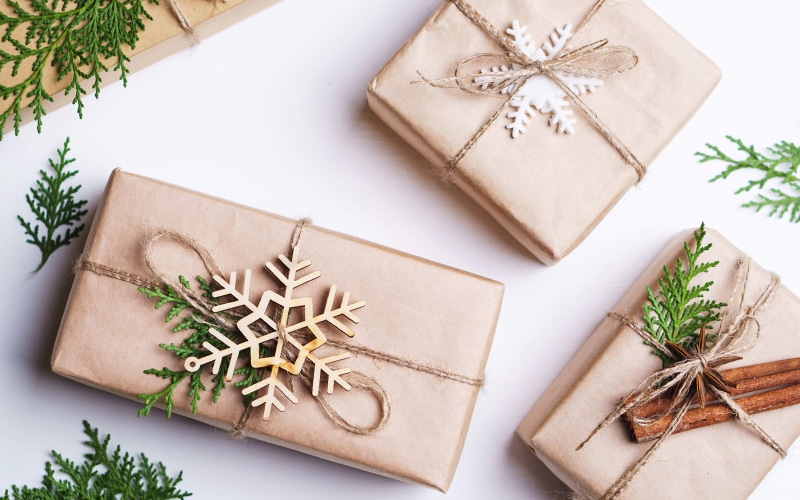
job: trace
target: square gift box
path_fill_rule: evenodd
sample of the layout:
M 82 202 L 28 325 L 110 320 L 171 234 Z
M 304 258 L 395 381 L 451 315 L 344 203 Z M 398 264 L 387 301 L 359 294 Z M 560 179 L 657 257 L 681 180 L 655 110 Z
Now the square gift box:
M 662 362 L 633 330 L 621 322 L 618 315 L 626 316 L 641 329 L 643 305 L 647 300 L 646 285 L 657 293 L 665 265 L 673 272 L 678 257 L 686 264 L 683 243 L 695 244 L 690 230 L 673 239 L 623 297 L 545 392 L 518 428 L 517 433 L 533 453 L 580 498 L 599 498 L 632 466 L 645 454 L 654 442 L 634 443 L 628 422 L 614 421 L 595 434 L 579 451 L 575 449 L 616 406 L 624 398 L 649 376 L 662 368 Z M 727 421 L 713 425 L 673 434 L 666 438 L 618 497 L 627 499 L 654 498 L 705 499 L 712 498 L 747 498 L 781 456 L 739 421 Z M 736 318 L 738 313 L 755 314 L 748 335 L 758 331 L 759 335 L 753 347 L 739 354 L 744 359 L 722 366 L 718 370 L 746 367 L 800 356 L 800 336 L 793 334 L 800 319 L 800 299 L 780 284 L 769 292 L 777 277 L 754 263 L 717 232 L 709 230 L 703 244 L 712 243 L 712 248 L 702 255 L 700 262 L 720 261 L 718 265 L 697 277 L 691 284 L 714 283 L 703 299 L 727 303 L 728 319 Z M 751 415 L 753 420 L 786 451 L 800 434 L 800 404 Z M 711 334 L 720 334 L 723 330 L 715 326 Z
M 229 430 L 243 421 L 245 435 L 387 476 L 446 490 L 453 478 L 480 387 L 504 291 L 500 283 L 311 225 L 300 226 L 295 221 L 118 170 L 113 172 L 96 215 L 76 275 L 52 357 L 52 369 L 63 376 L 132 399 L 162 390 L 170 382 L 142 372 L 150 368 L 182 370 L 185 362 L 160 348 L 159 343 L 182 343 L 188 332 L 170 332 L 187 311 L 165 324 L 169 306 L 154 311 L 155 301 L 136 288 L 158 280 L 153 268 L 162 276 L 203 276 L 216 287 L 199 256 L 205 251 L 216 262 L 225 280 L 233 270 L 251 291 L 248 295 L 267 315 L 283 298 L 265 290 L 280 290 L 281 283 L 267 271 L 294 263 L 289 241 L 302 260 L 310 260 L 307 269 L 301 261 L 282 291 L 298 301 L 286 304 L 289 315 L 284 344 L 296 337 L 297 314 L 315 324 L 329 344 L 308 351 L 303 367 L 309 367 L 313 356 L 322 361 L 346 352 L 351 356 L 335 361 L 335 370 L 350 368 L 353 373 L 332 372 L 328 378 L 342 378 L 354 387 L 348 392 L 338 386 L 328 395 L 324 376 L 320 392 L 340 417 L 363 429 L 382 417 L 389 417 L 381 427 L 360 435 L 335 422 L 297 376 L 282 370 L 279 379 L 299 401 L 274 392 L 286 411 L 273 410 L 266 421 L 260 405 L 246 415 L 241 388 L 229 383 L 218 403 L 211 403 L 211 375 L 205 371 L 203 380 L 209 391 L 203 393 L 196 416 L 192 414 L 186 384 L 177 391 L 174 412 Z M 165 230 L 190 237 L 201 250 L 165 238 L 143 245 L 147 236 Z M 348 314 L 327 313 L 340 304 L 355 304 Z M 357 381 L 366 378 L 379 391 L 359 390 Z M 257 338 L 266 339 L 266 332 L 250 325 Z M 145 261 L 146 246 L 154 266 Z M 356 334 L 351 338 L 342 333 L 349 328 Z M 383 402 L 371 395 L 383 392 Z M 326 370 L 315 361 L 313 368 Z M 238 367 L 246 360 L 243 351 Z M 299 353 L 293 362 L 301 365 Z
M 129 71 L 134 72 L 204 39 L 273 4 L 279 0 L 165 0 L 157 3 L 150 0 L 141 0 L 144 13 L 137 19 L 143 25 L 139 32 L 139 39 L 133 48 L 127 45 L 122 46 L 125 56 L 131 59 L 126 65 Z M 53 59 L 52 54 L 42 62 L 43 72 L 42 81 L 44 88 L 53 98 L 53 102 L 43 101 L 44 111 L 52 111 L 73 101 L 74 91 L 68 96 L 62 91 L 71 83 L 72 75 L 59 80 L 55 67 L 50 64 Z M 0 72 L 0 85 L 11 88 L 22 83 L 31 76 L 34 57 L 28 57 L 21 65 L 17 75 L 12 75 L 12 67 L 19 52 L 10 42 L 3 42 L 0 47 L 8 52 L 8 56 L 0 56 L 3 66 Z M 111 4 L 117 3 L 126 16 L 121 16 L 123 22 L 132 23 L 134 9 L 120 0 L 107 0 L 97 4 L 97 9 L 104 9 L 107 16 Z M 24 90 L 20 108 L 22 120 L 21 124 L 33 121 L 34 115 L 31 108 L 26 108 L 31 100 L 28 90 Z M 0 12 L 13 20 L 20 16 L 8 0 L 0 0 Z M 101 86 L 119 79 L 119 72 L 115 70 L 101 73 Z M 10 110 L 15 104 L 15 96 L 0 101 L 0 113 Z M 77 10 L 90 2 L 67 3 L 64 7 L 65 12 Z M 94 93 L 94 78 L 81 83 L 88 93 L 83 99 Z M 24 42 L 26 24 L 14 29 L 15 38 Z M 14 120 L 12 115 L 3 126 L 3 134 L 14 130 Z M 26 17 L 39 15 L 27 2 L 19 2 L 28 12 Z M 116 60 L 103 59 L 104 65 L 113 69 L 117 64 Z M 5 35 L 10 22 L 1 22 L 0 31 Z M 88 66 L 81 66 L 81 70 L 86 73 Z M 76 30 L 86 23 L 70 28 Z M 60 4 L 55 11 L 61 12 Z M 129 25 L 121 28 L 132 29 Z M 105 20 L 107 26 L 111 21 Z
M 625 151 L 647 166 L 694 114 L 721 78 L 719 69 L 639 0 L 580 0 L 568 1 L 492 0 L 454 0 L 445 2 L 374 78 L 368 89 L 368 103 L 375 113 L 420 153 L 443 175 L 477 202 L 543 263 L 554 264 L 575 248 L 644 172 Z M 516 50 L 524 54 L 512 60 L 500 42 L 504 39 L 518 43 Z M 584 48 L 592 53 L 567 68 L 562 58 L 573 59 Z M 551 78 L 536 71 L 549 64 Z M 587 72 L 605 65 L 607 74 Z M 494 77 L 494 89 L 483 84 Z M 578 110 L 583 102 L 587 112 Z M 507 79 L 496 76 L 499 70 Z

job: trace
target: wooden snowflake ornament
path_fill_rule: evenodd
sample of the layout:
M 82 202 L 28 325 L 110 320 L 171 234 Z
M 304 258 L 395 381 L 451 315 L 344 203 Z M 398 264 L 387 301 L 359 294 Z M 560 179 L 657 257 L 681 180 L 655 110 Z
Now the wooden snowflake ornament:
M 331 364 L 350 357 L 350 353 L 344 352 L 324 358 L 317 357 L 313 352 L 326 343 L 327 339 L 319 325 L 326 322 L 351 338 L 356 333 L 338 319 L 343 316 L 353 323 L 359 323 L 359 318 L 352 312 L 366 305 L 364 301 L 350 303 L 349 291 L 343 294 L 339 307 L 334 309 L 337 288 L 334 284 L 330 287 L 323 312 L 315 317 L 312 297 L 294 297 L 296 289 L 322 275 L 318 270 L 298 277 L 298 272 L 310 266 L 311 260 L 299 261 L 298 249 L 294 248 L 291 260 L 281 253 L 279 260 L 287 270 L 285 274 L 270 262 L 266 262 L 266 268 L 283 286 L 282 295 L 271 289 L 263 292 L 257 304 L 250 300 L 251 269 L 246 269 L 240 293 L 237 287 L 237 273 L 231 272 L 229 281 L 215 274 L 212 279 L 222 288 L 212 293 L 214 298 L 229 297 L 233 300 L 215 306 L 212 312 L 221 312 L 243 307 L 250 312 L 235 323 L 244 340 L 237 344 L 215 329 L 209 328 L 210 333 L 228 347 L 221 350 L 207 342 L 202 345 L 211 353 L 201 358 L 190 357 L 185 360 L 185 369 L 193 373 L 206 364 L 212 363 L 212 374 L 218 374 L 224 357 L 230 357 L 225 379 L 231 382 L 240 352 L 249 351 L 249 362 L 252 367 L 268 370 L 267 376 L 243 389 L 242 394 L 247 395 L 266 388 L 266 393 L 251 402 L 253 407 L 264 405 L 264 420 L 268 420 L 273 406 L 282 411 L 286 410 L 276 391 L 295 404 L 299 402 L 293 391 L 280 380 L 281 370 L 292 376 L 310 373 L 307 362 L 313 365 L 313 375 L 309 375 L 312 395 L 317 397 L 323 373 L 327 379 L 327 393 L 331 394 L 336 384 L 348 391 L 352 387 L 341 376 L 350 372 L 350 368 L 332 368 Z M 262 344 L 274 341 L 275 347 L 271 355 L 262 357 Z

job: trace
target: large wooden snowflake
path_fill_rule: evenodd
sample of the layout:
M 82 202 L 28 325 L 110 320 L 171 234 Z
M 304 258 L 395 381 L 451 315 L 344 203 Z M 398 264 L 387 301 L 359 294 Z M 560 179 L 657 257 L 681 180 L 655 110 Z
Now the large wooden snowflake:
M 339 307 L 335 309 L 336 285 L 330 287 L 323 312 L 315 317 L 312 297 L 293 297 L 297 288 L 321 276 L 319 270 L 298 277 L 298 272 L 312 265 L 310 260 L 298 261 L 298 251 L 293 249 L 291 261 L 281 254 L 279 260 L 287 270 L 285 274 L 268 261 L 265 268 L 284 286 L 283 296 L 270 289 L 264 292 L 257 304 L 250 300 L 251 269 L 246 269 L 240 293 L 237 289 L 237 273 L 231 272 L 229 281 L 215 274 L 212 279 L 222 288 L 212 293 L 214 297 L 229 297 L 234 300 L 214 306 L 213 312 L 222 312 L 242 308 L 250 312 L 236 322 L 237 328 L 245 340 L 237 344 L 215 329 L 209 329 L 212 335 L 228 347 L 220 350 L 206 341 L 203 345 L 211 353 L 201 358 L 190 357 L 185 360 L 185 368 L 193 373 L 207 363 L 213 363 L 212 373 L 217 375 L 224 357 L 231 357 L 225 379 L 231 382 L 240 352 L 249 351 L 250 365 L 256 368 L 264 368 L 269 371 L 267 376 L 243 389 L 242 394 L 247 395 L 266 388 L 266 393 L 254 400 L 252 406 L 264 406 L 264 420 L 268 420 L 272 406 L 283 412 L 285 407 L 278 398 L 277 391 L 294 404 L 298 403 L 297 396 L 278 378 L 282 370 L 291 376 L 300 374 L 307 362 L 313 364 L 312 395 L 318 396 L 320 383 L 324 373 L 327 379 L 327 393 L 332 393 L 336 384 L 349 391 L 351 387 L 342 377 L 351 368 L 332 368 L 330 364 L 350 357 L 350 353 L 345 352 L 319 359 L 313 352 L 326 343 L 327 339 L 319 325 L 326 322 L 352 338 L 356 334 L 338 319 L 343 316 L 355 324 L 360 321 L 353 311 L 364 306 L 364 301 L 349 303 L 349 292 L 344 293 Z M 269 341 L 276 344 L 271 356 L 261 357 L 261 346 Z M 299 310 L 292 314 L 293 309 Z

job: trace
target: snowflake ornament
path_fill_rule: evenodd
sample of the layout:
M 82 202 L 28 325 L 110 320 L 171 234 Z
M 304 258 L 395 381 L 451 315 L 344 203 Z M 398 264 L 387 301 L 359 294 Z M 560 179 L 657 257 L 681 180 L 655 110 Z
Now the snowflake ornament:
M 323 312 L 315 317 L 312 297 L 294 297 L 296 289 L 322 275 L 318 270 L 298 277 L 298 272 L 312 265 L 310 260 L 298 261 L 298 251 L 294 248 L 291 260 L 281 253 L 279 260 L 287 270 L 285 274 L 268 261 L 265 268 L 285 287 L 282 296 L 271 289 L 263 292 L 257 304 L 250 300 L 251 269 L 246 269 L 240 293 L 237 287 L 237 273 L 231 272 L 229 281 L 215 274 L 212 279 L 223 288 L 212 293 L 214 297 L 232 297 L 232 301 L 214 306 L 213 312 L 222 312 L 242 307 L 251 312 L 237 321 L 237 329 L 245 339 L 237 344 L 215 329 L 209 327 L 209 332 L 228 348 L 220 350 L 206 341 L 203 345 L 211 353 L 201 358 L 190 357 L 185 360 L 185 369 L 193 373 L 206 364 L 212 363 L 212 373 L 217 375 L 224 357 L 231 357 L 225 379 L 231 382 L 239 355 L 244 351 L 249 351 L 250 366 L 267 369 L 269 375 L 241 390 L 244 396 L 266 388 L 266 393 L 251 402 L 253 407 L 264 405 L 264 420 L 268 420 L 272 406 L 283 412 L 286 408 L 278 398 L 278 392 L 294 404 L 298 403 L 297 396 L 278 378 L 282 370 L 291 376 L 299 375 L 307 363 L 313 364 L 312 395 L 316 397 L 324 374 L 327 380 L 327 393 L 331 394 L 336 384 L 349 391 L 351 387 L 341 376 L 350 372 L 350 368 L 333 368 L 331 364 L 350 357 L 349 353 L 345 352 L 324 358 L 317 357 L 313 352 L 326 343 L 327 339 L 319 325 L 325 322 L 352 338 L 356 333 L 339 320 L 343 317 L 356 324 L 360 321 L 353 311 L 364 306 L 364 301 L 350 303 L 349 291 L 344 293 L 338 308 L 334 308 L 336 285 L 330 287 Z M 267 357 L 261 357 L 261 344 L 271 341 L 275 343 L 274 353 Z M 295 350 L 294 359 L 288 359 Z M 269 315 L 268 310 L 279 314 Z M 300 314 L 290 314 L 296 309 Z M 289 349 L 287 343 L 294 348 Z
M 484 76 L 475 77 L 475 81 L 484 90 L 494 85 L 499 87 L 501 93 L 513 95 L 509 103 L 513 109 L 506 116 L 513 121 L 505 126 L 511 130 L 512 139 L 524 132 L 536 110 L 544 114 L 550 114 L 549 126 L 557 127 L 558 133 L 574 134 L 575 120 L 569 107 L 565 92 L 546 75 L 536 75 L 526 78 L 507 78 L 507 76 L 492 76 L 511 71 L 507 66 L 496 66 L 489 69 L 484 68 L 480 71 Z M 549 40 L 538 49 L 527 30 L 527 26 L 521 26 L 516 19 L 506 31 L 513 39 L 512 43 L 533 62 L 552 60 L 558 56 L 573 35 L 573 24 L 567 24 L 562 28 L 556 28 Z M 593 92 L 604 83 L 600 78 L 570 75 L 555 71 L 553 75 L 564 83 L 577 94 L 582 95 L 588 92 Z M 521 64 L 513 63 L 511 70 L 523 69 Z

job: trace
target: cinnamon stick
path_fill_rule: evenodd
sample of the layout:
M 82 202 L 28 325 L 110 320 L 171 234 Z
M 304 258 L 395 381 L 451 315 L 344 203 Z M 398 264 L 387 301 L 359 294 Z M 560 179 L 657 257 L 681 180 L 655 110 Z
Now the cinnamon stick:
M 736 401 L 749 415 L 800 403 L 800 358 L 789 359 L 725 370 L 720 373 L 726 381 L 737 386 L 729 392 L 734 397 L 757 391 L 765 391 L 753 395 L 737 398 Z M 735 414 L 723 403 L 712 403 L 703 408 L 696 408 L 689 410 L 675 432 L 680 432 L 735 419 Z M 673 419 L 669 414 L 653 424 L 645 426 L 634 424 L 629 411 L 628 419 L 637 443 L 654 439 L 661 435 Z M 661 398 L 639 409 L 636 413 L 636 417 L 643 418 L 667 411 L 671 403 L 670 398 Z M 700 403 L 695 397 L 694 404 Z

